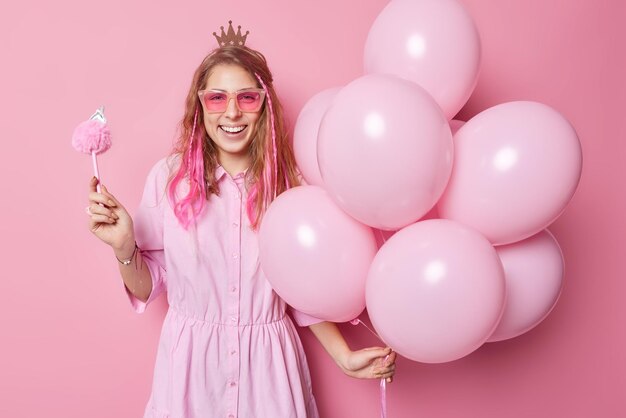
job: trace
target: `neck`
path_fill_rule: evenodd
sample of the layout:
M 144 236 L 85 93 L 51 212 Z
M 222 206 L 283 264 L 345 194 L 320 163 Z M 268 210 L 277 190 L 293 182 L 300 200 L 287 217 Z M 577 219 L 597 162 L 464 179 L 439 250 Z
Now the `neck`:
M 219 156 L 219 162 L 227 173 L 232 177 L 234 177 L 245 170 L 250 166 L 251 160 L 250 155 L 235 155 L 222 153 Z

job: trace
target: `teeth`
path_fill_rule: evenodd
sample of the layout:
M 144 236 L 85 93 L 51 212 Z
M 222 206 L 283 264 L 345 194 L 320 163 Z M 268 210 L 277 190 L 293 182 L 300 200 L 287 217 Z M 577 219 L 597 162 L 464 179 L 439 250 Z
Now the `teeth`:
M 225 131 L 231 133 L 237 133 L 242 131 L 245 127 L 246 126 L 233 127 L 223 126 L 222 124 L 221 128 Z

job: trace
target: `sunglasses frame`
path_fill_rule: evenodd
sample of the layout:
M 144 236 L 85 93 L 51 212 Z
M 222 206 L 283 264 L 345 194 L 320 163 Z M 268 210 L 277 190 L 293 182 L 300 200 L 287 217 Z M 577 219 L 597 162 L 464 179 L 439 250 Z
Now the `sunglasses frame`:
M 228 108 L 231 99 L 235 99 L 235 103 L 238 110 L 243 113 L 253 113 L 257 112 L 262 109 L 266 93 L 264 89 L 256 88 L 248 88 L 233 92 L 222 91 L 224 90 L 207 89 L 198 91 L 198 96 L 201 102 L 204 109 L 207 113 L 224 113 Z M 237 95 L 247 92 L 252 92 L 260 94 L 260 103 L 258 108 L 254 110 L 242 110 L 237 99 Z M 216 93 L 225 94 L 227 98 L 225 106 L 223 110 L 211 110 L 206 106 L 205 101 L 205 95 L 208 93 Z

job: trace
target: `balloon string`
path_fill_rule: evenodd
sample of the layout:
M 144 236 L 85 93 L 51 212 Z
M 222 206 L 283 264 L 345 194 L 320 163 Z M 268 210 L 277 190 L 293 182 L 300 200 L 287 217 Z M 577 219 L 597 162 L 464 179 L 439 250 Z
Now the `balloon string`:
M 387 418 L 386 392 L 386 378 L 381 378 L 380 381 L 381 403 L 381 418 Z M 351 324 L 356 325 L 360 324 L 366 327 L 370 333 L 371 333 L 380 341 L 384 344 L 384 341 L 371 329 L 363 322 L 360 319 L 356 318 L 350 321 Z M 385 358 L 386 361 L 388 359 L 389 355 L 388 354 Z
M 351 324 L 356 325 L 360 324 L 364 326 L 366 326 L 364 327 L 381 342 L 384 344 L 385 344 L 378 334 L 377 334 L 363 322 L 359 319 L 357 318 L 353 320 L 352 319 Z
M 384 378 L 380 380 L 381 404 L 381 418 L 385 418 L 387 417 L 386 398 L 386 378 L 385 380 Z

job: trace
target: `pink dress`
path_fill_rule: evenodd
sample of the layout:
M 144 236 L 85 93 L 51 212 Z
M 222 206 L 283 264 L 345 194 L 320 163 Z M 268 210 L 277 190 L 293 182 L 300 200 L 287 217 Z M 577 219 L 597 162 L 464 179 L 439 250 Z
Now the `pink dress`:
M 245 210 L 246 192 L 242 173 L 233 178 L 220 166 L 216 171 L 221 196 L 211 195 L 202 217 L 197 222 L 197 234 L 185 231 L 178 223 L 164 192 L 169 173 L 167 159 L 162 159 L 150 170 L 140 206 L 134 218 L 136 240 L 152 276 L 153 292 L 144 304 L 124 288 L 136 313 L 142 313 L 148 304 L 166 289 L 169 306 L 162 328 L 156 359 L 151 396 L 146 407 L 144 418 L 232 418 L 236 417 L 317 418 L 318 412 L 312 391 L 309 371 L 304 351 L 294 325 L 286 311 L 287 305 L 272 289 L 260 267 L 257 234 L 251 230 Z M 294 319 L 301 327 L 320 321 L 293 310 Z

